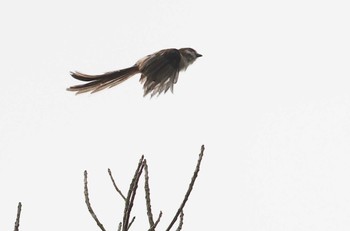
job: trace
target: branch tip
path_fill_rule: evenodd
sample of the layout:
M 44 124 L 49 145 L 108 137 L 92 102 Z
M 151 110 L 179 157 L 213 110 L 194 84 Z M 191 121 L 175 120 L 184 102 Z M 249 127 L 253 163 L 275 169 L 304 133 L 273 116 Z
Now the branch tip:
M 184 199 L 181 204 L 174 217 L 170 224 L 166 230 L 167 231 L 169 231 L 172 227 L 176 221 L 179 215 L 183 212 L 183 208 L 184 208 L 187 201 L 190 195 L 197 177 L 200 170 L 200 167 L 203 155 L 204 155 L 204 145 L 202 145 L 201 148 L 201 152 L 200 152 L 196 167 L 190 183 L 187 191 L 185 195 Z
M 111 179 L 113 185 L 115 189 L 118 193 L 123 199 L 125 202 L 126 200 L 126 198 L 116 184 L 114 178 L 113 178 L 111 170 L 108 168 L 108 173 Z
M 21 213 L 22 203 L 20 202 L 18 203 L 17 212 L 16 219 L 14 229 L 14 231 L 19 231 L 20 221 L 20 217 Z
M 104 227 L 97 217 L 93 210 L 91 205 L 90 202 L 88 188 L 87 176 L 87 172 L 85 169 L 84 174 L 84 190 L 85 202 L 88 208 L 88 210 L 91 215 L 100 229 L 103 231 L 106 231 Z

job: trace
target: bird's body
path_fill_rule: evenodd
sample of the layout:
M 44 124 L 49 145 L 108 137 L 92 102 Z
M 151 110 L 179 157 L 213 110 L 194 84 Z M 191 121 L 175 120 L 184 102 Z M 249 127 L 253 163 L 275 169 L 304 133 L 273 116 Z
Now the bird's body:
M 89 83 L 70 87 L 66 90 L 73 91 L 78 93 L 91 92 L 91 93 L 115 86 L 123 82 L 136 74 L 141 73 L 140 81 L 143 85 L 144 91 L 144 96 L 150 93 L 153 96 L 169 90 L 173 91 L 173 85 L 177 82 L 178 76 L 180 71 L 186 70 L 188 66 L 194 62 L 197 58 L 202 56 L 193 49 L 191 48 L 182 48 L 180 49 L 165 49 L 145 57 L 136 62 L 136 64 L 131 67 L 98 75 L 89 75 L 78 72 L 71 72 L 72 77 L 82 81 L 86 81 Z

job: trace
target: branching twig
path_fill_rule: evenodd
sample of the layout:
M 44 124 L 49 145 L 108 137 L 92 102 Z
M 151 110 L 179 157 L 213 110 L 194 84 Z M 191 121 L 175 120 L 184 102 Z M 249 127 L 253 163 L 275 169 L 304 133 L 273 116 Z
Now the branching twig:
M 183 225 L 184 215 L 183 211 L 181 211 L 180 215 L 180 219 L 178 227 L 176 230 L 177 231 L 181 231 Z
M 145 198 L 146 202 L 147 214 L 149 222 L 150 228 L 149 230 L 152 230 L 153 225 L 154 227 L 154 223 L 153 216 L 151 207 L 150 190 L 149 183 L 148 166 L 146 161 L 145 159 L 145 164 L 144 168 L 145 174 Z
M 125 202 L 126 200 L 126 199 L 124 195 L 123 195 L 121 191 L 117 186 L 115 182 L 110 169 L 108 169 L 108 172 L 114 187 L 119 194 L 124 200 Z
M 141 174 L 142 174 L 142 170 L 144 166 L 144 157 L 143 154 L 139 161 L 138 165 L 131 183 L 129 188 L 128 195 L 125 202 L 124 214 L 123 219 L 122 231 L 127 231 L 129 226 L 129 222 L 130 214 L 133 204 L 134 199 L 136 194 L 136 191 L 139 179 Z
M 147 231 L 154 231 L 160 221 L 160 220 L 162 216 L 162 211 L 160 211 L 159 215 L 156 221 L 152 227 L 149 227 L 151 228 Z
M 127 230 L 129 230 L 129 229 L 134 222 L 136 217 L 134 216 L 128 226 Z
M 19 231 L 20 221 L 20 219 L 21 209 L 22 205 L 20 201 L 18 204 L 17 210 L 17 214 L 14 228 L 14 231 Z
M 92 208 L 90 203 L 87 182 L 87 172 L 85 169 L 84 174 L 84 188 L 85 202 L 91 215 L 96 222 L 99 227 L 102 231 L 106 231 L 103 225 L 102 225 L 97 217 L 94 212 Z
M 145 197 L 146 201 L 147 213 L 150 229 L 149 227 L 148 231 L 155 231 L 155 229 L 159 223 L 162 216 L 162 212 L 161 210 L 156 221 L 154 223 L 154 218 L 152 212 L 151 202 L 149 181 L 148 166 L 146 160 L 142 154 L 132 180 L 130 184 L 128 192 L 127 197 L 124 196 L 117 186 L 115 182 L 110 169 L 108 169 L 108 172 L 114 187 L 119 194 L 124 199 L 125 203 L 124 213 L 122 222 L 119 223 L 117 231 L 128 231 L 135 220 L 134 216 L 129 223 L 130 217 L 133 206 L 137 190 L 139 181 L 142 174 L 143 170 L 145 171 Z M 204 145 L 202 145 L 196 167 L 187 191 L 183 200 L 180 206 L 171 222 L 166 231 L 169 231 L 180 216 L 179 224 L 176 231 L 181 231 L 183 225 L 184 215 L 183 210 L 188 199 L 193 189 L 194 184 L 200 170 L 201 161 L 204 154 Z M 84 188 L 85 202 L 88 208 L 89 212 L 99 227 L 102 231 L 106 231 L 104 227 L 100 222 L 94 212 L 90 203 L 88 188 L 87 172 L 85 169 L 84 174 Z M 15 230 L 13 231 L 18 231 L 20 214 L 21 212 L 21 203 L 19 203 L 18 207 L 16 223 L 15 224 Z
M 199 158 L 197 162 L 196 168 L 194 172 L 194 174 L 189 185 L 189 187 L 187 191 L 183 201 L 173 219 L 170 224 L 166 230 L 167 231 L 169 231 L 172 227 L 176 221 L 181 212 L 182 212 L 185 205 L 188 199 L 193 188 L 193 186 L 198 175 L 200 168 L 201 161 L 205 150 L 204 145 L 201 146 L 201 151 L 199 155 Z

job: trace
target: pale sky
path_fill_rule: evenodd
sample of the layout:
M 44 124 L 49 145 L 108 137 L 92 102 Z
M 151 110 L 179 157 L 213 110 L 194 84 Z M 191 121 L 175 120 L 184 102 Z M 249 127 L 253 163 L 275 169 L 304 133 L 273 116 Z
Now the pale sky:
M 120 188 L 126 193 L 140 156 L 144 153 L 149 165 L 153 214 L 162 209 L 163 215 L 158 231 L 166 228 L 181 202 L 193 173 L 201 145 L 205 145 L 206 149 L 200 173 L 184 212 L 185 216 L 183 230 L 305 231 L 316 230 L 350 230 L 350 189 L 349 185 L 350 167 L 350 93 L 349 89 L 350 37 L 350 4 L 346 1 L 272 1 L 184 1 L 58 1 L 54 2 L 34 0 L 2 3 L 0 9 L 1 41 L 0 45 L 1 77 L 0 106 L 0 230 L 13 230 L 18 201 L 23 202 L 20 230 L 79 230 L 92 231 L 99 230 L 86 208 L 83 195 L 83 170 L 89 171 L 89 184 L 92 206 L 107 230 L 116 230 L 124 209 L 123 201 L 115 192 L 107 173 L 107 167 L 111 169 Z M 174 92 L 150 99 L 142 97 L 143 91 L 137 76 L 118 86 L 93 95 L 88 94 L 76 96 L 64 89 L 80 82 L 70 77 L 69 72 L 75 70 L 92 74 L 97 74 L 131 66 L 140 58 L 161 49 L 191 47 L 204 55 L 179 76 Z M 130 230 L 146 230 L 148 226 L 143 191 L 140 185 L 133 213 L 137 218 Z

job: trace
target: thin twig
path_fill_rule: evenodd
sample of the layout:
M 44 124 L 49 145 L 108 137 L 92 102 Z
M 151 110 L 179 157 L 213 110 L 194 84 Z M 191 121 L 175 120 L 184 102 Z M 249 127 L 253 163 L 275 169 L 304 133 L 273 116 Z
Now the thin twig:
M 18 203 L 17 212 L 16 219 L 14 229 L 14 231 L 19 231 L 20 221 L 21 208 L 22 206 L 21 202 Z
M 196 168 L 194 172 L 194 174 L 189 185 L 189 187 L 186 193 L 183 201 L 173 219 L 170 224 L 166 230 L 167 231 L 169 231 L 172 227 L 176 221 L 180 213 L 182 212 L 185 205 L 188 199 L 193 188 L 193 186 L 198 175 L 199 169 L 200 171 L 200 166 L 204 152 L 205 148 L 204 149 L 204 145 L 201 146 L 201 151 L 199 155 L 199 158 L 197 162 Z
M 134 216 L 128 226 L 128 229 L 126 230 L 130 230 L 129 229 L 134 222 L 136 217 Z
M 151 228 L 147 231 L 154 231 L 160 221 L 160 220 L 162 216 L 162 212 L 161 210 L 156 221 L 152 227 L 149 227 Z
M 149 183 L 148 166 L 146 160 L 145 161 L 145 165 L 144 169 L 145 173 L 145 196 L 147 212 L 148 219 L 149 221 L 150 229 L 148 230 L 152 230 L 151 227 L 155 226 L 154 225 L 154 223 L 153 216 L 151 207 L 150 190 Z
M 176 230 L 177 231 L 181 231 L 183 225 L 184 215 L 183 211 L 181 211 L 180 215 L 180 219 L 178 227 Z
M 131 213 L 131 212 L 134 202 L 134 201 L 136 194 L 138 186 L 138 183 L 144 167 L 144 161 L 141 166 L 140 170 L 135 181 L 134 186 L 131 197 L 129 201 L 129 206 L 127 214 L 128 219 L 128 221 Z M 130 226 L 129 224 L 128 227 Z
M 116 231 L 121 231 L 122 226 L 122 222 L 120 222 L 118 226 L 118 230 Z
M 89 198 L 88 188 L 87 183 L 88 185 L 87 178 L 87 172 L 85 169 L 84 174 L 84 188 L 85 202 L 91 215 L 96 222 L 99 227 L 102 231 L 105 231 L 105 229 L 103 225 L 102 225 L 97 217 L 94 212 L 91 206 Z
M 124 200 L 125 201 L 126 201 L 126 197 L 122 194 L 121 190 L 118 188 L 115 182 L 110 169 L 108 167 L 108 172 L 114 187 L 119 194 Z
M 122 231 L 127 231 L 129 224 L 130 213 L 133 205 L 133 200 L 135 196 L 135 190 L 137 189 L 137 185 L 140 175 L 141 175 L 144 164 L 144 156 L 142 155 L 140 159 L 136 170 L 133 178 L 130 185 L 127 197 L 125 203 L 124 214 L 123 218 Z

